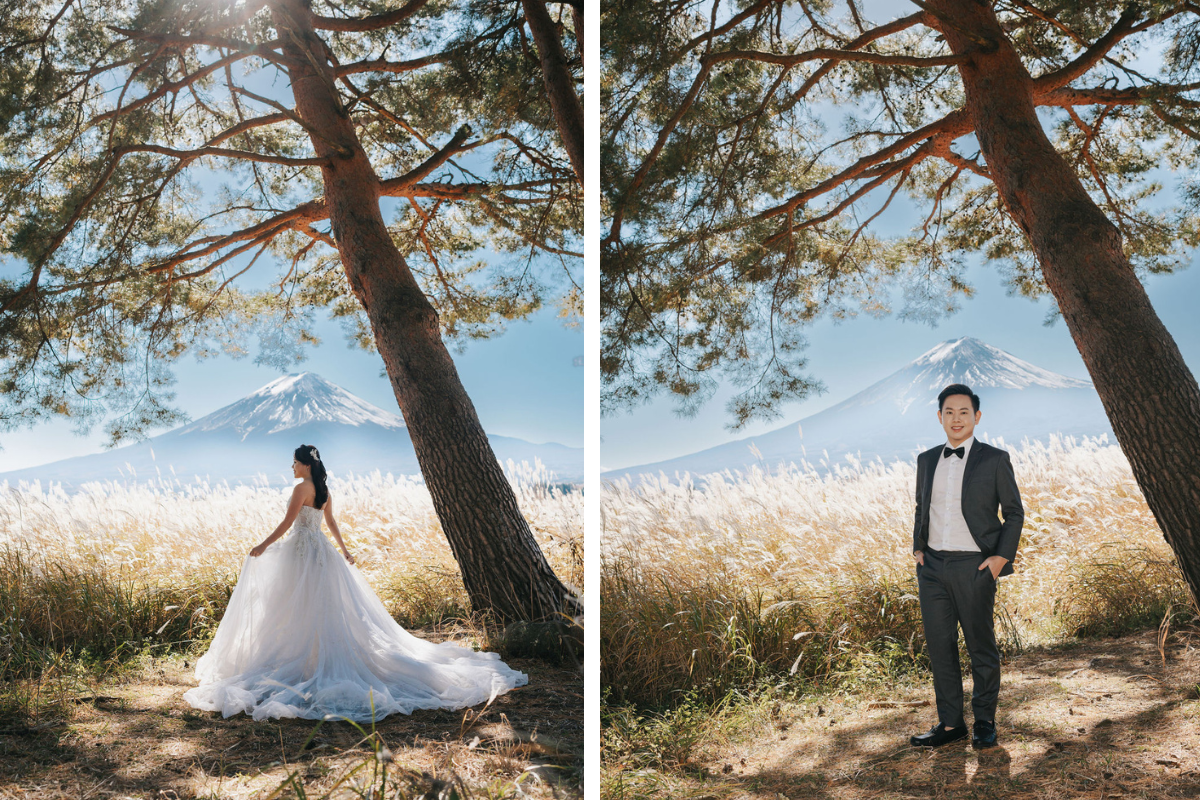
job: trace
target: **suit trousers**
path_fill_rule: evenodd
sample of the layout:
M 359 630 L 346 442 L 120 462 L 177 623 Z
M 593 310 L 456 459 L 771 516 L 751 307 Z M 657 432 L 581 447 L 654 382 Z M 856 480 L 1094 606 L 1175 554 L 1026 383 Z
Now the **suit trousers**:
M 998 580 L 993 577 L 990 569 L 978 569 L 985 557 L 980 551 L 939 551 L 926 547 L 924 551 L 924 565 L 917 564 L 919 599 L 927 649 L 931 664 L 939 720 L 944 726 L 965 727 L 963 712 L 963 686 L 959 655 L 958 630 L 960 623 L 970 658 L 973 680 L 972 707 L 974 719 L 994 722 L 1000 684 L 1000 656 L 994 633 L 993 609 Z

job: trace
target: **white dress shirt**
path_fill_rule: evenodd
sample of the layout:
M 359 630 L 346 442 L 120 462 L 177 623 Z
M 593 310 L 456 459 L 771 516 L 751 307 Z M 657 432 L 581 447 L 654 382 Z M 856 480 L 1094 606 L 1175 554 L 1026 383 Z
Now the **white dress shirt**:
M 973 435 L 960 445 L 965 451 L 962 459 L 954 455 L 943 457 L 944 450 L 939 450 L 933 479 L 929 513 L 928 546 L 936 550 L 965 551 L 981 551 L 971 535 L 961 509 L 962 483 L 967 459 L 974 441 Z M 943 447 L 950 447 L 948 441 Z

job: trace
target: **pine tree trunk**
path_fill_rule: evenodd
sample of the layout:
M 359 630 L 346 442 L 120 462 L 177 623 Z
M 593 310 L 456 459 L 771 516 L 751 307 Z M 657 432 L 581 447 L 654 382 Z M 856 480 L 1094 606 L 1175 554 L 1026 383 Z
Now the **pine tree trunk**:
M 271 0 L 270 7 L 287 56 L 293 61 L 290 76 L 298 114 L 308 127 L 316 153 L 331 160 L 322 170 L 333 235 L 352 290 L 364 307 L 411 438 L 426 483 L 475 610 L 493 612 L 502 621 L 551 619 L 574 597 L 549 567 L 523 516 L 441 338 L 437 312 L 425 296 L 387 230 L 379 206 L 379 181 L 336 91 L 326 47 L 313 30 L 310 11 L 302 0 Z
M 1007 211 L 1025 232 L 1101 399 L 1115 433 L 1147 501 L 1186 578 L 1193 600 L 1200 599 L 1200 461 L 1200 391 L 1176 344 L 1156 314 L 1122 247 L 1121 235 L 1088 194 L 1078 177 L 1049 141 L 1034 109 L 1032 80 L 999 25 L 991 5 L 971 0 L 940 0 L 929 5 L 943 20 L 940 26 L 953 52 L 970 56 L 959 68 L 980 148 Z M 972 35 L 986 44 L 972 43 Z
M 539 54 L 548 98 L 560 133 L 560 137 L 569 157 L 574 171 L 582 186 L 584 179 L 584 129 L 582 105 L 576 92 L 560 37 L 546 7 L 546 0 L 522 0 L 525 16 Z M 579 14 L 575 17 L 577 26 L 583 16 Z M 580 34 L 582 42 L 582 27 L 578 27 Z

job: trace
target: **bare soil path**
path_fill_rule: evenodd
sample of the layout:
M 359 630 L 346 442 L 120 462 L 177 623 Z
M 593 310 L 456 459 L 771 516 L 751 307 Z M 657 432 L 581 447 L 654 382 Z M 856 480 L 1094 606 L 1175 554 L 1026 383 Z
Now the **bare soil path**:
M 604 792 L 605 799 L 645 797 L 812 799 L 864 800 L 871 798 L 1019 799 L 1200 798 L 1200 630 L 1172 632 L 1162 660 L 1156 631 L 1026 653 L 1003 663 L 997 747 L 975 751 L 968 739 L 931 750 L 909 746 L 908 737 L 928 730 L 937 719 L 928 677 L 867 695 L 834 695 L 798 702 L 767 702 L 710 727 L 685 763 L 670 769 L 623 769 L 621 763 L 605 763 Z M 969 670 L 965 669 L 967 722 L 971 724 Z
M 292 773 L 298 773 L 308 798 L 324 796 L 349 769 L 374 759 L 372 746 L 347 722 L 325 722 L 305 750 L 316 723 L 307 719 L 256 722 L 241 714 L 224 720 L 218 713 L 196 711 L 181 698 L 194 683 L 192 664 L 179 656 L 155 661 L 118 682 L 93 686 L 65 702 L 66 707 L 35 720 L 0 720 L 0 798 L 247 798 L 269 795 Z M 489 796 L 513 794 L 511 784 L 518 780 L 524 796 L 582 798 L 583 704 L 581 674 L 575 669 L 551 667 L 537 660 L 510 659 L 506 662 L 530 675 L 529 684 L 499 697 L 490 706 L 459 711 L 418 711 L 410 715 L 395 714 L 377 723 L 376 731 L 392 755 L 389 771 L 413 770 L 447 778 L 456 773 L 467 786 Z

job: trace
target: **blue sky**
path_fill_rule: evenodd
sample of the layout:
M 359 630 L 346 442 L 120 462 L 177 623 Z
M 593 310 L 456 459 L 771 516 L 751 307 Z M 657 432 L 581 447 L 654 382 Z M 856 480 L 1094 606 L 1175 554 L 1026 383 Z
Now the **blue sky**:
M 969 282 L 977 289 L 975 297 L 962 303 L 961 311 L 943 319 L 936 328 L 925 324 L 899 321 L 896 317 L 862 317 L 837 324 L 825 319 L 810 327 L 807 371 L 826 385 L 827 393 L 781 406 L 782 417 L 772 422 L 752 425 L 735 434 L 724 428 L 731 418 L 724 410 L 724 401 L 736 392 L 726 386 L 693 418 L 678 418 L 669 399 L 661 398 L 632 412 L 605 417 L 602 422 L 601 466 L 603 470 L 629 467 L 695 452 L 734 439 L 772 430 L 832 406 L 885 377 L 939 342 L 964 336 L 975 337 L 1044 368 L 1082 379 L 1091 379 L 1063 321 L 1046 328 L 1042 323 L 1051 303 L 1008 296 L 996 269 L 980 264 L 969 272 Z M 1193 265 L 1175 274 L 1151 276 L 1145 283 L 1152 302 L 1195 375 L 1200 367 L 1200 325 L 1195 310 L 1200 291 L 1200 268 Z
M 734 433 L 726 428 L 732 419 L 723 406 L 737 391 L 724 385 L 694 417 L 681 418 L 675 411 L 675 402 L 664 395 L 634 410 L 602 418 L 601 470 L 620 469 L 681 456 L 736 439 L 773 430 L 835 405 L 893 372 L 942 341 L 967 336 L 978 338 L 1039 366 L 1077 378 L 1091 379 L 1063 321 L 1047 327 L 1042 324 L 1053 303 L 1008 295 L 999 269 L 976 258 L 966 280 L 977 290 L 973 299 L 960 301 L 961 310 L 938 321 L 936 327 L 891 316 L 880 318 L 865 316 L 837 323 L 824 318 L 807 328 L 807 374 L 823 382 L 827 392 L 780 406 L 780 418 L 750 425 Z M 1194 310 L 1200 293 L 1200 269 L 1194 264 L 1171 275 L 1150 276 L 1144 283 L 1153 304 L 1195 376 L 1200 365 L 1200 323 Z M 897 201 L 871 227 L 882 235 L 905 233 L 917 220 L 916 209 Z M 1135 40 L 1140 55 L 1132 63 L 1145 73 L 1158 73 L 1163 43 L 1143 35 Z M 916 6 L 869 0 L 864 5 L 866 16 L 879 24 L 915 10 Z M 1178 176 L 1163 167 L 1146 177 L 1168 187 L 1152 201 L 1156 208 L 1174 203 Z M 956 151 L 970 153 L 979 150 L 972 137 L 965 137 L 955 145 Z M 838 129 L 841 110 L 830 105 L 826 119 L 832 131 Z M 879 208 L 884 192 L 866 198 L 864 207 Z M 1057 112 L 1043 109 L 1039 113 L 1047 122 Z
M 469 342 L 463 355 L 451 352 L 462 380 L 487 433 L 512 436 L 539 443 L 549 441 L 583 447 L 583 368 L 572 365 L 574 357 L 583 355 L 583 327 L 565 328 L 553 309 L 541 311 L 529 320 L 508 323 L 506 332 L 494 339 Z M 254 354 L 240 360 L 222 356 L 199 362 L 187 355 L 177 364 L 176 405 L 195 419 L 236 401 L 286 372 L 254 364 Z M 288 372 L 312 371 L 386 410 L 399 413 L 389 382 L 381 374 L 383 363 L 378 354 L 348 347 L 340 324 L 321 317 L 318 332 L 323 345 L 307 349 L 308 359 Z M 100 424 L 86 437 L 77 437 L 64 419 L 20 431 L 0 433 L 3 472 L 103 450 L 104 437 Z
M 573 362 L 584 353 L 582 320 L 572 329 L 558 316 L 552 296 L 546 296 L 547 307 L 527 320 L 506 323 L 506 332 L 487 340 L 468 341 L 464 353 L 450 352 L 486 432 L 539 443 L 552 442 L 583 447 L 583 369 Z M 195 420 L 241 398 L 285 373 L 312 371 L 381 408 L 398 413 L 398 407 L 378 354 L 349 346 L 340 323 L 328 319 L 324 310 L 318 310 L 316 332 L 323 344 L 306 349 L 307 360 L 286 370 L 256 365 L 254 347 L 246 358 L 215 357 L 198 362 L 188 354 L 176 363 L 175 405 Z M 103 422 L 96 424 L 88 436 L 77 436 L 68 421 L 60 419 L 17 431 L 0 431 L 0 472 L 103 451 Z M 290 105 L 292 100 L 287 81 L 271 68 L 241 76 L 249 88 Z M 244 290 L 267 288 L 284 270 L 268 256 L 234 284 Z M 226 173 L 197 170 L 192 172 L 205 197 L 216 197 L 220 186 L 231 179 Z M 458 162 L 481 173 L 489 172 L 490 151 L 459 158 Z M 559 267 L 552 263 L 541 265 L 559 288 L 566 283 Z M 380 202 L 385 220 L 392 220 L 398 200 L 384 197 Z M 249 259 L 241 256 L 225 267 L 225 275 L 234 275 Z M 27 268 L 0 263 L 0 273 L 28 275 Z M 499 257 L 493 252 L 480 252 L 478 257 L 494 263 Z M 570 266 L 577 282 L 583 267 L 578 262 Z

